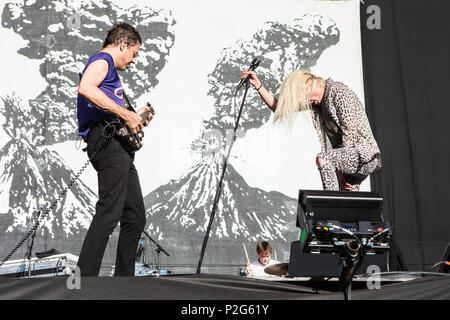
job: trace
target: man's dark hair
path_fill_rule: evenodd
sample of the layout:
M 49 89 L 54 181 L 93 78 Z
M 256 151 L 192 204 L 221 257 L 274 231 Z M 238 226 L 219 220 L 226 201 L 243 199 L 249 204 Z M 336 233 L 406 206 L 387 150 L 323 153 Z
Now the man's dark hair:
M 123 41 L 127 41 L 127 47 L 131 47 L 137 44 L 142 44 L 141 37 L 139 33 L 134 27 L 127 23 L 123 22 L 122 23 L 114 24 L 112 28 L 108 31 L 107 36 L 104 42 L 103 49 L 109 45 L 118 45 Z
M 260 241 L 262 242 L 258 242 L 256 248 L 257 253 L 267 252 L 265 251 L 272 252 L 272 248 L 269 242 L 265 241 Z

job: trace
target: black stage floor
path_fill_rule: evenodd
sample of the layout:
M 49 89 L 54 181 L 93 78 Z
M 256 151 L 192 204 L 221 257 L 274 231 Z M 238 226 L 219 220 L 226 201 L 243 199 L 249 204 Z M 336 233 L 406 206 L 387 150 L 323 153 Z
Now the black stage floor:
M 273 281 L 235 276 L 207 274 L 188 274 L 153 277 L 93 277 L 81 278 L 78 290 L 69 277 L 29 278 L 16 278 L 0 277 L 0 300 L 199 300 L 203 301 L 224 300 L 343 300 L 343 295 L 339 290 L 337 281 L 310 281 L 290 279 Z M 381 279 L 381 289 L 368 289 L 367 281 L 353 281 L 352 300 L 450 300 L 450 274 L 420 273 L 396 273 L 394 278 L 391 273 Z

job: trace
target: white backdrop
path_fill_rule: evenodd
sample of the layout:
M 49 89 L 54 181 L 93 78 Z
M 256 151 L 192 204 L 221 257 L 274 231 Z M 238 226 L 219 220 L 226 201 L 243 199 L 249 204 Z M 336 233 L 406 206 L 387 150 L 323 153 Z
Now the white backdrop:
M 178 176 L 195 163 L 196 159 L 187 146 L 196 136 L 201 125 L 201 119 L 211 113 L 211 99 L 206 94 L 208 89 L 207 76 L 212 70 L 222 49 L 232 45 L 239 39 L 247 39 L 267 21 L 289 22 L 305 13 L 314 14 L 326 14 L 335 21 L 341 33 L 339 43 L 325 50 L 312 72 L 323 77 L 331 77 L 350 86 L 364 103 L 359 26 L 359 1 L 302 1 L 284 0 L 280 2 L 268 1 L 159 1 L 141 1 L 133 0 L 126 3 L 168 9 L 176 13 L 175 43 L 166 68 L 159 74 L 160 84 L 139 102 L 151 101 L 157 111 L 154 121 L 146 130 L 146 135 L 150 138 L 136 160 L 138 169 L 153 168 L 151 179 L 142 179 L 141 184 L 144 193 L 148 193 L 160 185 Z M 321 184 L 313 157 L 319 152 L 319 145 L 308 116 L 308 125 L 302 122 L 289 133 L 268 123 L 261 128 L 247 134 L 246 138 L 236 144 L 233 153 L 240 161 L 232 160 L 244 175 L 249 184 L 267 190 L 277 190 L 296 198 L 299 189 L 321 189 Z M 39 73 L 39 63 L 17 54 L 17 50 L 27 42 L 11 30 L 0 28 L 0 35 L 4 42 L 2 53 L 5 63 L 4 70 L 5 77 L 0 78 L 3 93 L 14 91 L 26 100 L 35 98 L 47 86 Z M 79 152 L 72 143 L 65 143 L 54 147 L 67 162 L 73 170 L 77 170 L 85 160 L 84 154 Z M 91 170 L 81 178 L 89 185 L 96 185 L 95 171 Z M 361 190 L 370 190 L 370 183 L 368 178 L 362 185 Z M 8 140 L 3 134 L 0 141 L 2 145 Z M 245 107 L 250 108 L 266 107 L 262 105 Z M 296 150 L 287 146 L 298 146 Z M 236 82 L 240 79 L 237 73 Z

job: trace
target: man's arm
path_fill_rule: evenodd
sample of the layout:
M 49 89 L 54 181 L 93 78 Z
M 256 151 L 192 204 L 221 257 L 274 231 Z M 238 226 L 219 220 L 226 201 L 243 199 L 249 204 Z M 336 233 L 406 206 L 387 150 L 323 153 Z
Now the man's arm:
M 111 99 L 102 91 L 98 88 L 107 75 L 109 65 L 106 60 L 101 59 L 91 63 L 85 71 L 79 84 L 78 92 L 92 103 L 101 108 L 122 118 L 131 130 L 136 133 L 140 131 L 143 127 L 142 120 L 139 115 L 124 108 L 116 103 Z

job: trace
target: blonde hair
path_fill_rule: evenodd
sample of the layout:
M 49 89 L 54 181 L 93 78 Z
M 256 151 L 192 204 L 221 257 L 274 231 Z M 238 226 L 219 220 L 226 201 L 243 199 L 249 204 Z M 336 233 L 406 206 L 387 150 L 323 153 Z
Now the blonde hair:
M 314 84 L 317 82 L 323 81 L 323 79 L 312 74 L 308 71 L 301 69 L 292 72 L 285 78 L 280 88 L 280 91 L 274 116 L 274 122 L 281 120 L 292 120 L 296 112 L 304 111 L 310 109 L 310 94 Z

